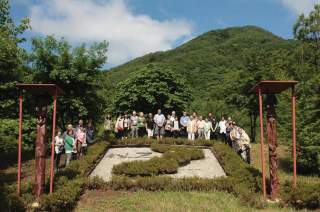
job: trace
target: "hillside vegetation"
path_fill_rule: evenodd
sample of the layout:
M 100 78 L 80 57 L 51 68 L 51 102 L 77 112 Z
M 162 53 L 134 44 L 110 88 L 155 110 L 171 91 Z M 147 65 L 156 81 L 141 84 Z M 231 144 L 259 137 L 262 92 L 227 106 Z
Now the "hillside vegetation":
M 237 27 L 211 31 L 204 34 L 190 41 L 175 49 L 169 51 L 152 53 L 105 72 L 104 87 L 104 96 L 107 97 L 107 106 L 112 104 L 111 100 L 115 93 L 117 84 L 128 77 L 133 75 L 145 67 L 149 64 L 154 64 L 165 69 L 169 69 L 179 74 L 186 79 L 188 85 L 190 86 L 193 100 L 186 110 L 189 111 L 197 111 L 205 116 L 209 112 L 213 112 L 216 116 L 227 115 L 232 116 L 248 129 L 250 121 L 248 115 L 248 110 L 245 99 L 249 89 L 253 85 L 260 79 L 293 79 L 293 76 L 288 75 L 288 69 L 290 65 L 287 61 L 283 60 L 287 55 L 292 54 L 297 42 L 283 39 L 274 35 L 271 33 L 260 28 L 252 26 L 245 27 Z M 282 119 L 286 120 L 285 117 L 278 117 Z M 289 102 L 283 102 L 285 105 Z M 254 94 L 251 98 L 255 98 Z

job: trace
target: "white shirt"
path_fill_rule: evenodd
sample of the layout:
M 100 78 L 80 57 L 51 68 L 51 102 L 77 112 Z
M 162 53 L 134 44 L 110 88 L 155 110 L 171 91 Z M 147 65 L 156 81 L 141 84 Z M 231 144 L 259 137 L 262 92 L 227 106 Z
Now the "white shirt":
M 173 121 L 174 125 L 173 129 L 175 130 L 179 130 L 179 121 L 177 120 L 175 120 Z
M 63 138 L 60 136 L 55 136 L 55 150 L 56 154 L 59 154 L 60 152 L 60 147 L 64 145 Z
M 165 121 L 165 116 L 162 114 L 156 114 L 154 117 L 154 121 L 157 125 L 161 127 L 161 125 L 162 127 Z
M 225 133 L 226 133 L 226 120 L 221 121 L 223 120 L 219 121 L 219 125 L 218 125 L 220 129 L 220 134 Z

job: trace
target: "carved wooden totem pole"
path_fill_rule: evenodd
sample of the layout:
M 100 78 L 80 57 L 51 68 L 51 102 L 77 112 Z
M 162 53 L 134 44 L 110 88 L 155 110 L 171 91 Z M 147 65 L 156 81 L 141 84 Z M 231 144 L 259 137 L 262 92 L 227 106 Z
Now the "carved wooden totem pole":
M 34 194 L 38 197 L 43 193 L 44 193 L 45 183 L 45 179 L 46 157 L 46 126 L 47 112 L 47 108 L 46 101 L 42 99 L 41 99 L 39 103 L 39 106 L 36 108 L 37 112 L 37 131 L 35 147 L 35 163 L 36 167 L 35 180 Z
M 267 129 L 267 133 L 269 152 L 269 159 L 270 181 L 270 189 L 271 199 L 274 200 L 278 198 L 279 188 L 279 180 L 277 172 L 278 164 L 277 149 L 278 145 L 277 142 L 276 121 L 277 116 L 276 115 L 276 110 L 277 100 L 275 96 L 276 95 L 267 95 L 266 103 Z

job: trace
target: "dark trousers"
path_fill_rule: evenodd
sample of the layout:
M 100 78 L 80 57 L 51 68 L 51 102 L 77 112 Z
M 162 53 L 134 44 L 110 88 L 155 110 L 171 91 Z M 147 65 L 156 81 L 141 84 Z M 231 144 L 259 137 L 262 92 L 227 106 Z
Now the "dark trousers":
M 168 137 L 172 137 L 172 133 L 171 130 L 165 130 L 165 135 Z
M 129 128 L 124 128 L 123 135 L 124 137 L 128 137 L 129 133 Z
M 143 137 L 146 133 L 146 131 L 145 127 L 139 127 L 138 130 L 138 135 L 139 137 Z
M 227 144 L 226 135 L 225 133 L 219 133 L 219 139 L 223 142 Z
M 174 130 L 176 131 L 172 131 L 172 134 L 174 138 L 178 138 L 179 136 L 179 130 Z
M 187 132 L 186 127 L 182 127 L 180 130 L 180 135 L 185 138 L 189 137 L 188 136 Z
M 61 157 L 62 153 L 57 153 L 59 154 L 55 154 L 55 171 L 58 171 L 59 169 Z

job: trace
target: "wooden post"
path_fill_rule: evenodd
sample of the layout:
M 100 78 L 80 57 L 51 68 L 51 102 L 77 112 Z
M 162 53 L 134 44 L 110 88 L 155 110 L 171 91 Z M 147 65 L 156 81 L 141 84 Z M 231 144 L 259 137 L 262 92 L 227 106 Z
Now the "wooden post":
M 45 106 L 42 102 L 39 106 L 38 110 L 37 127 L 37 133 L 35 151 L 35 160 L 36 168 L 34 194 L 38 197 L 44 192 L 45 184 L 45 178 L 46 156 L 46 149 L 45 145 L 46 141 L 46 120 L 47 106 Z
M 19 100 L 19 125 L 18 148 L 18 168 L 17 185 L 17 192 L 18 196 L 20 196 L 21 188 L 21 160 L 22 142 L 22 124 L 23 114 L 22 116 L 23 110 L 23 102 L 22 91 L 20 91 Z
M 50 193 L 54 192 L 53 191 L 53 187 L 54 173 L 54 156 L 55 138 L 56 120 L 56 108 L 57 92 L 57 88 L 55 88 L 54 98 L 53 107 L 53 118 L 52 131 L 52 135 L 51 152 L 51 159 L 50 176 Z
M 297 182 L 297 177 L 296 160 L 296 100 L 295 89 L 293 85 L 292 88 L 292 133 L 293 151 L 293 186 L 295 189 Z
M 261 143 L 260 148 L 260 155 L 261 163 L 262 175 L 262 179 L 263 195 L 265 199 L 266 197 L 266 181 L 265 172 L 264 147 L 264 138 L 263 121 L 263 109 L 262 94 L 261 89 L 260 87 L 258 91 L 259 97 L 259 103 L 260 121 L 260 139 Z
M 277 143 L 276 120 L 276 114 L 275 103 L 273 102 L 267 102 L 267 130 L 269 153 L 269 160 L 270 180 L 270 189 L 271 199 L 275 201 L 278 197 L 279 191 L 279 180 L 277 172 L 278 165 L 277 148 L 278 144 Z

